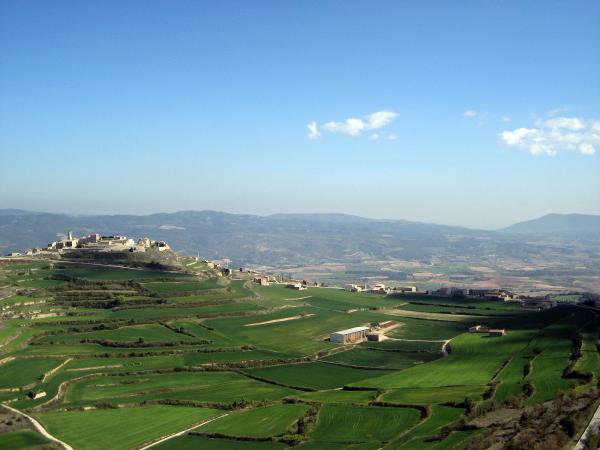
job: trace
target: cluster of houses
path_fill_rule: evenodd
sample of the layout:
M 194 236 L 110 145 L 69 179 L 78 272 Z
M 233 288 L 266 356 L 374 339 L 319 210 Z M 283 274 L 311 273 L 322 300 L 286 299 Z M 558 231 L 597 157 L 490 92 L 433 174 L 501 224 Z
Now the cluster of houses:
M 323 285 L 321 284 L 308 282 L 307 280 L 299 281 L 292 280 L 286 283 L 286 287 L 290 289 L 297 290 L 304 290 L 310 287 L 318 287 Z M 272 284 L 279 283 L 276 277 L 272 276 L 262 275 L 258 275 L 253 278 L 254 283 L 263 286 L 268 286 Z
M 349 284 L 345 286 L 345 289 L 351 292 L 360 292 L 373 293 L 386 294 L 394 292 L 406 292 L 410 293 L 417 292 L 417 286 L 406 286 L 386 287 L 385 284 L 380 283 L 373 286 L 366 285 Z
M 386 338 L 385 333 L 398 326 L 398 322 L 390 320 L 384 322 L 372 324 L 369 326 L 361 326 L 330 333 L 330 341 L 332 342 L 344 344 L 352 344 L 362 342 L 366 340 L 371 341 L 381 341 Z
M 444 287 L 431 292 L 430 295 L 439 297 L 462 298 L 486 300 L 499 301 L 515 301 L 520 303 L 522 308 L 533 311 L 540 311 L 556 307 L 559 303 L 548 296 L 540 297 L 534 297 L 520 296 L 505 289 L 486 289 L 450 288 Z
M 24 252 L 14 252 L 9 254 L 9 256 L 28 256 L 40 254 L 47 252 L 59 253 L 66 250 L 82 249 L 101 251 L 120 251 L 143 252 L 149 249 L 154 249 L 160 251 L 170 250 L 169 246 L 166 242 L 152 240 L 146 237 L 137 240 L 137 242 L 132 239 L 125 236 L 115 235 L 104 236 L 97 233 L 92 233 L 86 236 L 80 237 L 74 237 L 70 230 L 67 235 L 62 239 L 49 243 L 45 248 L 39 248 L 29 249 Z
M 113 251 L 122 251 L 126 250 L 133 251 L 145 251 L 151 248 L 161 251 L 171 249 L 166 242 L 152 240 L 147 237 L 138 239 L 137 242 L 130 238 L 120 235 L 110 235 L 106 236 L 94 233 L 78 238 L 73 236 L 71 231 L 66 238 L 48 244 L 46 250 L 51 250 L 59 251 L 65 249 L 83 249 Z
M 253 282 L 261 286 L 268 286 L 272 284 L 277 282 L 277 281 L 276 277 L 272 276 L 261 275 L 259 276 L 254 277 Z
M 508 301 L 517 299 L 517 295 L 505 289 L 475 289 L 451 287 L 443 287 L 431 292 L 431 295 L 443 297 L 464 298 L 471 298 L 487 300 L 493 300 Z

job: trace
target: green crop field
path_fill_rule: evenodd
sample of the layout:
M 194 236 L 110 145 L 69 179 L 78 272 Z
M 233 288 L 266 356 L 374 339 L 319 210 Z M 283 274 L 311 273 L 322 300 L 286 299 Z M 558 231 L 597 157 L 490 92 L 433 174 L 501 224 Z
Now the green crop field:
M 236 436 L 262 438 L 279 435 L 285 433 L 288 428 L 304 414 L 308 407 L 303 404 L 285 404 L 283 405 L 274 405 L 255 408 L 250 410 L 233 412 L 228 416 L 212 422 L 201 428 L 203 433 L 217 433 L 225 435 Z
M 447 298 L 424 295 L 380 295 L 312 287 L 298 292 L 281 285 L 255 286 L 249 274 L 235 272 L 235 278 L 220 276 L 206 264 L 184 258 L 185 273 L 54 262 L 0 262 L 0 274 L 8 294 L 0 302 L 0 402 L 35 417 L 50 434 L 78 450 L 137 449 L 163 438 L 155 449 L 278 450 L 364 450 L 461 449 L 488 433 L 498 413 L 521 418 L 521 413 L 579 395 L 596 396 L 600 367 L 598 313 L 569 302 L 543 312 L 524 311 L 516 302 Z M 58 448 L 15 417 L 0 412 L 0 449 Z M 392 320 L 396 322 L 379 342 L 365 341 L 343 345 L 328 340 L 332 332 Z M 508 329 L 505 336 L 491 337 L 486 333 L 468 333 L 468 327 L 478 324 Z
M 294 390 L 257 381 L 232 372 L 180 372 L 165 376 L 158 374 L 153 374 L 101 377 L 95 377 L 78 381 L 68 387 L 64 404 L 93 405 L 102 401 L 116 403 L 137 402 L 162 399 L 179 400 L 194 400 L 198 401 L 228 403 L 245 400 L 274 400 L 295 394 Z
M 49 432 L 78 449 L 102 450 L 107 449 L 127 449 L 147 443 L 164 435 L 197 424 L 212 417 L 217 417 L 221 413 L 213 409 L 169 406 L 147 406 L 145 407 L 110 409 L 102 409 L 83 411 L 45 412 L 35 415 Z M 122 428 L 123 432 L 115 433 L 116 428 Z
M 50 443 L 49 440 L 40 434 L 31 430 L 23 430 L 19 431 L 11 432 L 0 434 L 0 448 L 5 449 L 16 450 L 38 448 Z
M 357 348 L 345 352 L 337 353 L 322 360 L 327 361 L 356 366 L 373 367 L 395 369 L 403 369 L 434 360 L 441 357 L 441 353 L 417 352 L 391 352 L 369 349 Z
M 316 427 L 310 435 L 312 440 L 326 442 L 358 443 L 367 441 L 389 441 L 399 434 L 413 427 L 419 420 L 420 415 L 417 410 L 408 408 L 386 408 L 352 407 L 346 405 L 326 404 L 319 413 Z
M 305 387 L 319 389 L 329 389 L 343 386 L 356 381 L 382 376 L 387 371 L 357 369 L 345 367 L 337 365 L 332 365 L 316 362 L 318 363 L 310 363 L 276 366 L 247 370 L 251 374 L 287 385 Z
M 289 447 L 285 444 L 276 442 L 244 441 L 228 439 L 223 439 L 211 438 L 199 435 L 193 435 L 187 434 L 157 445 L 153 448 L 157 450 L 181 450 L 183 449 L 198 450 L 282 450 Z
M 389 390 L 380 398 L 385 401 L 403 404 L 428 404 L 452 402 L 461 402 L 466 398 L 479 399 L 486 388 L 484 385 L 462 385 L 460 386 L 442 386 L 431 388 L 420 387 L 418 388 L 406 388 Z
M 452 351 L 448 357 L 435 360 L 428 364 L 420 365 L 398 372 L 394 372 L 383 376 L 375 380 L 369 380 L 355 384 L 367 387 L 399 388 L 414 387 L 435 387 L 439 386 L 485 384 L 491 380 L 495 373 L 512 353 L 519 351 L 527 344 L 529 333 L 515 331 L 506 336 L 498 338 L 489 337 L 484 334 L 470 334 L 466 333 L 458 336 L 451 343 Z M 476 366 L 472 363 L 476 361 Z
M 16 359 L 0 366 L 0 388 L 6 388 L 23 386 L 38 382 L 42 378 L 44 374 L 63 362 L 64 358 L 51 358 L 42 357 L 38 358 Z
M 215 278 L 199 282 L 187 282 L 183 281 L 169 282 L 159 282 L 143 283 L 143 286 L 150 291 L 161 293 L 170 292 L 175 292 L 198 291 L 210 289 L 216 289 L 221 287 Z

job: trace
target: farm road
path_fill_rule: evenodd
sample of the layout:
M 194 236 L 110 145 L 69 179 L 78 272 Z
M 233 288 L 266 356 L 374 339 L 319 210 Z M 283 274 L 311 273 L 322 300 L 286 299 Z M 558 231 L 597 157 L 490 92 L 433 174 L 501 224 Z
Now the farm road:
M 574 450 L 584 450 L 584 442 L 587 436 L 594 431 L 598 432 L 600 429 L 600 404 L 594 414 L 587 427 L 579 440 L 573 449 Z

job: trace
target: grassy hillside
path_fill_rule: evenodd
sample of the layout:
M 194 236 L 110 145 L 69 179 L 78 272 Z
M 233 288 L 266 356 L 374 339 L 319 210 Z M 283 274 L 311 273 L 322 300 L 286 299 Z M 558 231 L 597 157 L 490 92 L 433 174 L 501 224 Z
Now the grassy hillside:
M 8 294 L 0 300 L 0 401 L 37 418 L 51 434 L 78 449 L 135 448 L 179 432 L 185 432 L 162 443 L 156 448 L 275 449 L 421 449 L 464 448 L 493 438 L 506 445 L 528 439 L 542 447 L 552 439 L 567 446 L 583 426 L 600 396 L 596 388 L 600 366 L 598 312 L 568 304 L 540 313 L 524 311 L 517 303 L 435 298 L 354 293 L 314 287 L 300 293 L 281 286 L 255 287 L 244 273 L 234 278 L 212 278 L 202 269 L 184 274 L 155 270 L 37 262 L 0 262 L 0 284 Z M 398 321 L 386 341 L 341 345 L 328 341 L 330 332 L 386 320 Z M 0 446 L 11 450 L 46 444 L 44 438 L 23 426 L 24 418 L 0 415 Z M 503 337 L 467 333 L 468 327 L 482 322 L 509 330 Z M 500 439 L 500 423 L 508 436 Z

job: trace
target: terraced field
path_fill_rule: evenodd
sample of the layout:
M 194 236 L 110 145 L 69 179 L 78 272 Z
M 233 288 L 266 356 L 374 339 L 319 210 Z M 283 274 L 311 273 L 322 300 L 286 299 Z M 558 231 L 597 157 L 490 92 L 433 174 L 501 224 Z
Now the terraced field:
M 222 278 L 206 265 L 187 257 L 181 273 L 41 261 L 0 261 L 0 285 L 14 290 L 0 302 L 0 401 L 36 419 L 51 435 L 78 450 L 141 448 L 160 441 L 153 449 L 240 449 L 277 450 L 294 447 L 303 450 L 452 449 L 465 447 L 474 438 L 485 435 L 487 428 L 476 421 L 489 410 L 534 407 L 555 398 L 560 392 L 579 393 L 592 392 L 600 372 L 597 312 L 569 305 L 538 313 L 526 312 L 514 303 L 441 298 L 407 294 L 401 295 L 357 294 L 335 289 L 311 288 L 298 292 L 281 285 L 257 287 L 244 272 Z M 16 449 L 53 445 L 22 418 L 0 419 L 0 449 Z M 391 339 L 343 346 L 328 341 L 330 332 L 388 320 L 397 320 L 397 326 L 386 333 Z M 501 337 L 467 333 L 468 327 L 478 323 L 508 328 L 508 335 Z

